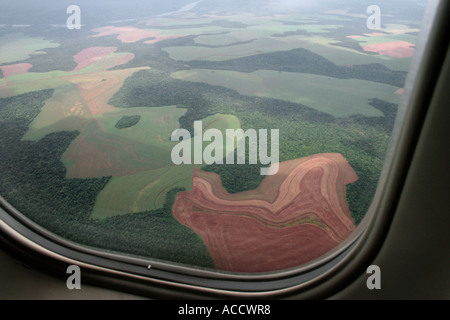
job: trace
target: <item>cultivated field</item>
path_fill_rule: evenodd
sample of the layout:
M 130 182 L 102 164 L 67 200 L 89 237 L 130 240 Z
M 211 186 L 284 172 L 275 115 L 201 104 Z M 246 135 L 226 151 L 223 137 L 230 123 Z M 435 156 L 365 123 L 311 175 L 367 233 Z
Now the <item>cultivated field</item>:
M 99 195 L 93 213 L 93 217 L 104 217 L 136 212 L 142 212 L 161 208 L 165 201 L 167 192 L 175 188 L 183 188 L 188 191 L 192 188 L 193 165 L 174 165 L 170 158 L 172 148 L 179 143 L 170 141 L 171 132 L 179 127 L 178 118 L 184 114 L 185 110 L 173 107 L 163 107 L 159 108 L 132 108 L 109 113 L 101 116 L 99 122 L 105 130 L 115 136 L 125 138 L 130 142 L 126 148 L 132 148 L 131 141 L 135 141 L 147 154 L 147 158 L 140 158 L 144 160 L 140 167 L 134 160 L 136 149 L 128 155 L 111 171 L 113 178 Z M 218 114 L 203 119 L 203 131 L 214 128 L 220 130 L 225 135 L 225 129 L 236 129 L 240 127 L 240 123 L 236 117 Z M 113 127 L 122 114 L 133 115 L 138 114 L 142 116 L 140 122 L 134 127 L 122 130 Z M 193 145 L 199 139 L 195 138 L 186 142 L 193 153 Z M 94 168 L 94 174 L 99 174 L 106 166 L 104 165 L 100 168 Z M 137 172 L 128 171 L 124 172 L 120 168 L 134 168 Z M 79 148 L 80 152 L 87 148 L 84 146 Z M 204 149 L 209 143 L 204 143 Z M 110 152 L 103 152 L 103 154 L 110 154 Z M 87 155 L 82 157 L 88 159 Z M 114 158 L 118 158 L 117 153 Z M 142 166 L 147 164 L 147 168 Z
M 312 261 L 333 250 L 353 232 L 366 213 L 376 189 L 415 44 L 418 28 L 402 19 L 397 24 L 386 23 L 379 32 L 367 31 L 365 14 L 339 10 L 319 13 L 279 8 L 280 3 L 268 2 L 262 7 L 239 13 L 223 9 L 228 4 L 200 2 L 195 7 L 148 18 L 124 17 L 117 21 L 71 31 L 47 25 L 8 34 L 10 26 L 0 29 L 0 118 L 2 133 L 0 172 L 14 172 L 0 182 L 0 188 L 7 191 L 12 203 L 24 203 L 23 196 L 32 204 L 30 218 L 69 240 L 95 247 L 172 262 L 243 273 L 266 272 L 292 268 Z M 261 165 L 184 164 L 175 165 L 171 156 L 175 146 L 194 152 L 194 145 L 201 143 L 202 135 L 171 142 L 173 130 L 182 128 L 193 134 L 196 121 L 202 121 L 202 130 L 218 129 L 224 137 L 223 146 L 204 141 L 200 148 L 221 160 L 226 157 L 226 129 L 279 129 L 279 172 L 272 176 L 260 176 Z M 384 21 L 393 22 L 392 17 L 386 16 Z M 46 37 L 36 36 L 41 30 Z
M 16 61 L 20 61 L 28 59 L 31 55 L 38 54 L 43 54 L 42 49 L 47 48 L 54 48 L 60 45 L 50 40 L 47 40 L 42 37 L 30 37 L 20 33 L 12 33 L 0 37 L 0 64 L 11 63 Z
M 242 94 L 253 96 L 274 98 L 302 104 L 337 117 L 345 117 L 358 114 L 370 117 L 382 116 L 381 112 L 369 105 L 369 99 L 376 97 L 392 103 L 400 103 L 400 97 L 394 93 L 399 89 L 393 86 L 361 80 L 351 79 L 339 79 L 323 76 L 299 73 L 262 70 L 250 73 L 244 73 L 233 71 L 196 69 L 177 72 L 170 75 L 174 78 L 189 81 L 202 82 L 225 87 L 235 90 Z
M 226 193 L 215 174 L 195 171 L 192 190 L 178 194 L 173 210 L 174 215 L 179 221 L 193 229 L 204 239 L 218 269 L 237 272 L 263 272 L 291 268 L 313 260 L 334 248 L 354 230 L 355 226 L 349 212 L 346 200 L 345 186 L 357 180 L 356 174 L 340 154 L 324 154 L 281 163 L 278 175 L 266 177 L 257 190 L 233 195 Z

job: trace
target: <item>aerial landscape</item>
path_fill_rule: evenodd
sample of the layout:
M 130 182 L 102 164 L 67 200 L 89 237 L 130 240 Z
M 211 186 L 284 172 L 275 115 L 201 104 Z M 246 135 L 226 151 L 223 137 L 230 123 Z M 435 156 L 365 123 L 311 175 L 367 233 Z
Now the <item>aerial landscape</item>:
M 59 1 L 58 5 L 46 0 L 38 11 L 31 0 L 23 9 L 36 12 L 30 20 L 20 20 L 25 15 L 5 3 L 0 22 L 0 196 L 32 221 L 64 239 L 88 247 L 198 268 L 244 273 L 270 272 L 294 268 L 315 260 L 330 252 L 351 235 L 365 217 L 376 191 L 420 28 L 424 1 L 378 1 L 382 12 L 380 28 L 372 29 L 367 26 L 369 1 L 235 1 L 169 1 L 165 3 L 131 0 L 124 9 L 117 2 Z M 271 163 L 252 163 L 252 152 L 226 158 L 229 150 L 220 137 L 239 131 L 259 133 L 259 153 L 266 141 L 266 156 L 279 152 Z M 214 163 L 193 161 L 175 164 L 172 152 L 180 142 L 185 150 L 190 148 L 192 139 L 192 154 L 198 151 L 215 159 Z M 65 10 L 74 3 L 79 5 L 81 25 L 70 29 L 71 14 Z M 196 130 L 195 123 L 202 123 L 202 133 L 214 132 L 214 149 Z M 189 132 L 191 139 L 175 140 L 173 135 L 179 128 Z M 274 135 L 264 141 L 261 134 L 272 130 L 279 132 L 276 145 Z M 240 141 L 247 151 L 252 150 L 250 139 Z M 412 12 L 402 12 L 402 2 L 408 2 Z M 278 169 L 266 175 L 261 174 L 269 165 Z

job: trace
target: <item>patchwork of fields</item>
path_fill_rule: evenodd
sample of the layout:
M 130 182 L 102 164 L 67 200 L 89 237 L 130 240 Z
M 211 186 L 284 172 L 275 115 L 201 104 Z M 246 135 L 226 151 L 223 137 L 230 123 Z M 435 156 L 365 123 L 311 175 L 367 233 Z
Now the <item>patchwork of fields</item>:
M 367 211 L 376 188 L 409 64 L 413 56 L 417 27 L 392 23 L 379 33 L 368 32 L 359 26 L 365 19 L 353 20 L 339 12 L 315 14 L 299 12 L 273 15 L 251 13 L 236 15 L 183 12 L 141 20 L 97 27 L 81 32 L 72 40 L 59 30 L 40 38 L 34 34 L 0 31 L 0 112 L 3 104 L 9 108 L 1 123 L 23 121 L 23 107 L 11 108 L 11 99 L 50 90 L 35 116 L 27 116 L 26 128 L 16 145 L 38 144 L 56 134 L 73 133 L 64 149 L 48 153 L 63 169 L 64 181 L 78 184 L 105 179 L 104 186 L 84 189 L 94 200 L 82 221 L 56 212 L 58 225 L 48 224 L 58 234 L 91 246 L 141 255 L 151 251 L 149 258 L 238 272 L 264 272 L 291 268 L 311 261 L 332 250 L 353 232 Z M 170 140 L 172 132 L 179 128 L 191 130 L 194 121 L 203 121 L 203 130 L 217 129 L 225 136 L 227 129 L 280 129 L 280 172 L 264 179 L 257 174 L 259 168 L 239 166 L 174 165 L 170 153 L 177 143 Z M 55 70 L 44 57 L 59 51 L 75 52 L 69 59 L 77 66 L 71 70 Z M 128 220 L 135 227 L 142 218 L 142 223 L 128 244 L 110 244 L 110 234 L 122 232 Z M 46 188 L 37 196 L 42 203 L 56 192 Z M 35 153 L 21 153 L 24 159 L 35 159 Z M 177 239 L 183 239 L 183 250 L 177 250 Z M 30 187 L 17 180 L 17 190 Z M 53 220 L 50 216 L 35 215 L 46 221 Z M 8 136 L 9 127 L 4 126 L 2 134 Z M 66 231 L 73 224 L 77 224 L 73 232 Z M 7 200 L 14 202 L 14 191 Z M 195 254 L 185 249 L 192 245 Z M 88 235 L 86 240 L 80 240 L 83 233 Z M 147 232 L 152 242 L 146 244 Z M 176 252 L 171 259 L 166 252 Z M 185 144 L 196 143 L 194 137 Z M 130 124 L 118 126 L 121 120 Z M 154 242 L 161 248 L 155 251 Z
M 353 115 L 361 115 L 369 117 L 383 116 L 381 112 L 369 104 L 369 99 L 376 97 L 388 102 L 398 104 L 401 100 L 400 95 L 396 94 L 397 87 L 363 80 L 349 79 L 339 79 L 323 76 L 300 73 L 291 73 L 267 70 L 263 70 L 247 73 L 232 71 L 195 69 L 186 71 L 180 71 L 170 75 L 174 78 L 189 81 L 203 82 L 235 90 L 242 94 L 246 95 L 279 99 L 305 105 L 322 112 L 324 112 L 336 117 L 347 117 Z M 335 97 L 331 101 L 330 96 Z
M 239 194 L 230 195 L 222 187 L 219 179 L 215 174 L 196 171 L 193 183 L 193 191 L 183 192 L 178 195 L 174 207 L 174 214 L 178 219 L 201 235 L 208 247 L 218 268 L 224 270 L 242 272 L 266 272 L 291 268 L 306 263 L 319 257 L 334 248 L 354 230 L 355 226 L 349 212 L 345 197 L 345 185 L 356 181 L 358 177 L 341 155 L 325 154 L 281 163 L 279 174 L 267 177 L 256 190 Z

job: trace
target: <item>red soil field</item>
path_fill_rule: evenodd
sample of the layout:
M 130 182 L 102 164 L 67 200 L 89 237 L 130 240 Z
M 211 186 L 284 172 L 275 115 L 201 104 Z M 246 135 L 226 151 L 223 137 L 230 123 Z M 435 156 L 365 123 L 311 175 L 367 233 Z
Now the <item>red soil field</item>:
M 364 36 L 356 35 L 349 35 L 351 36 L 347 36 L 347 38 L 354 39 L 364 38 L 362 37 Z
M 97 61 L 101 59 L 105 59 L 109 55 L 117 50 L 117 47 L 91 47 L 83 50 L 74 56 L 74 60 L 78 65 L 73 71 L 73 72 L 81 70 L 91 65 Z M 131 53 L 120 59 L 114 58 L 104 61 L 104 70 L 106 70 L 126 63 L 134 58 L 134 54 Z
M 148 147 L 142 143 L 105 132 L 95 116 L 115 109 L 107 102 L 118 91 L 126 78 L 142 68 L 135 68 L 112 71 L 106 71 L 115 66 L 123 64 L 134 58 L 134 54 L 112 54 L 118 49 L 114 47 L 90 47 L 78 53 L 73 59 L 79 64 L 74 71 L 84 69 L 100 60 L 90 72 L 73 74 L 72 73 L 63 78 L 75 84 L 80 92 L 83 104 L 87 106 L 87 117 L 94 121 L 89 121 L 80 129 L 81 133 L 71 145 L 64 155 L 65 160 L 69 163 L 67 175 L 70 178 L 89 178 L 103 176 L 118 176 L 129 175 L 144 171 L 167 166 L 167 162 L 151 156 L 147 151 Z
M 103 27 L 97 28 L 92 31 L 99 33 L 92 37 L 98 37 L 112 35 L 118 35 L 117 39 L 121 40 L 124 43 L 133 43 L 141 40 L 147 38 L 153 37 L 156 32 L 147 31 L 132 27 L 122 27 L 107 26 Z
M 346 201 L 346 185 L 355 181 L 359 178 L 341 154 L 323 154 L 280 163 L 279 172 L 273 176 L 267 176 L 256 190 L 235 194 L 228 194 L 224 189 L 217 174 L 194 169 L 193 187 L 192 191 L 178 193 L 172 212 L 178 221 L 192 229 L 203 238 L 219 270 L 248 273 L 267 272 L 291 268 L 307 263 L 325 254 L 342 242 L 356 228 Z
M 6 78 L 13 76 L 21 74 L 27 73 L 28 71 L 32 66 L 31 64 L 27 63 L 21 63 L 19 64 L 10 65 L 4 66 L 0 66 L 0 70 L 2 71 L 4 79 L 5 84 L 0 86 L 1 87 L 7 87 L 8 85 L 8 79 Z
M 1 66 L 0 69 L 2 69 L 3 74 L 5 78 L 21 74 L 27 73 L 28 71 L 32 66 L 31 64 L 27 63 L 22 63 L 18 64 L 4 66 Z
M 404 41 L 395 41 L 397 42 L 392 42 L 376 44 L 362 46 L 365 51 L 376 52 L 380 54 L 397 58 L 401 58 L 412 57 L 414 52 L 414 45 L 408 42 Z
M 80 52 L 74 56 L 74 61 L 78 63 L 77 67 L 72 71 L 77 71 L 87 67 L 88 66 L 92 64 L 96 61 L 107 56 L 108 55 L 115 52 L 117 49 L 117 47 L 92 47 L 85 49 Z
M 124 43 L 133 43 L 144 39 L 151 38 L 155 38 L 155 39 L 148 40 L 144 43 L 154 43 L 162 40 L 176 38 L 182 35 L 160 35 L 161 31 L 154 31 L 144 30 L 133 27 L 121 27 L 107 26 L 105 27 L 97 28 L 92 31 L 99 33 L 92 37 L 98 37 L 112 35 L 118 35 L 117 39 L 122 41 Z
M 381 33 L 374 32 L 372 33 L 366 33 L 363 35 L 370 37 L 385 36 L 385 34 Z

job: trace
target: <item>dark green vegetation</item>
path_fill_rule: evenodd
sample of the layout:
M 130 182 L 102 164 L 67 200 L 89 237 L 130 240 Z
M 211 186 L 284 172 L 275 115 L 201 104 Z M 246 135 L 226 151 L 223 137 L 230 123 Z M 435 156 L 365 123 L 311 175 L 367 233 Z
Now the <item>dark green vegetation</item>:
M 261 165 L 250 165 L 248 159 L 248 153 L 247 151 L 245 164 L 237 165 L 222 165 L 214 164 L 202 167 L 202 170 L 208 172 L 216 172 L 221 178 L 222 186 L 230 193 L 237 193 L 248 190 L 253 190 L 257 188 L 266 176 L 261 175 L 260 172 Z M 235 163 L 237 163 L 237 153 L 235 153 Z M 246 146 L 246 150 L 250 150 L 247 142 Z M 226 158 L 224 158 L 223 163 L 226 163 Z
M 182 107 L 188 108 L 188 112 L 179 120 L 182 128 L 188 129 L 193 136 L 193 122 L 204 118 L 214 113 L 209 110 L 209 103 L 203 96 L 208 90 L 214 95 L 222 88 L 214 87 L 204 84 L 199 84 L 172 79 L 163 72 L 154 70 L 148 71 L 143 70 L 136 73 L 131 77 L 125 80 L 124 85 L 109 102 L 111 104 L 117 107 L 127 108 L 140 107 L 155 107 L 175 105 Z
M 306 73 L 328 76 L 341 79 L 349 79 L 351 78 L 378 82 L 399 87 L 403 87 L 406 77 L 407 72 L 393 71 L 380 64 L 359 65 L 349 66 L 339 66 L 324 58 L 319 55 L 305 49 L 301 48 L 288 51 L 269 53 L 235 59 L 224 61 L 191 61 L 187 63 L 192 67 L 197 68 L 223 70 L 229 70 L 243 72 L 253 72 L 259 70 L 269 70 Z
M 215 20 L 211 22 L 207 23 L 190 24 L 184 25 L 161 26 L 154 26 L 150 25 L 147 27 L 151 28 L 155 28 L 163 30 L 180 29 L 200 28 L 205 27 L 216 26 L 226 28 L 247 28 L 245 27 L 249 26 L 242 22 L 238 21 L 232 21 L 222 19 L 218 20 Z
M 97 220 L 90 218 L 97 194 L 102 190 L 110 178 L 86 179 L 65 179 L 66 170 L 60 160 L 63 153 L 77 136 L 78 132 L 62 132 L 49 134 L 38 142 L 20 141 L 33 118 L 38 114 L 45 100 L 51 97 L 53 90 L 46 90 L 0 99 L 0 177 L 0 194 L 18 210 L 43 227 L 64 238 L 84 245 L 159 259 L 207 267 L 214 267 L 207 250 L 202 241 L 193 231 L 177 222 L 170 211 L 176 195 L 180 190 L 175 189 L 168 193 L 163 209 Z
M 121 108 L 142 107 L 157 107 L 167 105 L 176 105 L 188 109 L 185 115 L 179 119 L 181 127 L 193 131 L 193 122 L 215 113 L 231 114 L 240 118 L 242 129 L 280 129 L 280 162 L 321 153 L 342 153 L 359 176 L 360 180 L 348 186 L 348 199 L 355 222 L 359 223 L 367 211 L 373 197 L 384 161 L 385 154 L 397 106 L 375 99 L 370 103 L 383 112 L 386 116 L 370 118 L 361 116 L 354 116 L 346 118 L 336 118 L 299 104 L 274 99 L 244 96 L 235 91 L 202 83 L 184 81 L 170 78 L 164 71 L 144 70 L 136 73 L 125 81 L 124 85 L 111 100 L 109 103 Z M 259 165 L 226 165 L 222 166 L 212 165 L 203 169 L 218 173 L 226 190 L 231 193 L 252 189 L 259 184 L 262 178 L 259 171 Z
M 132 127 L 136 125 L 140 121 L 141 117 L 140 115 L 135 115 L 133 116 L 124 116 L 116 123 L 115 127 L 119 129 L 131 128 Z
M 196 37 L 207 35 L 226 36 L 229 31 L 245 33 L 255 21 L 251 18 L 240 21 L 226 20 L 235 13 L 242 18 L 243 13 L 263 17 L 260 27 L 264 27 L 264 19 L 273 19 L 286 25 L 302 25 L 305 20 L 291 18 L 285 21 L 280 17 L 267 18 L 274 14 L 272 9 L 265 10 L 261 0 L 244 1 L 236 0 L 217 1 L 207 0 L 201 1 L 194 13 L 203 18 L 214 11 L 214 19 L 207 22 L 179 21 L 174 19 L 161 25 L 147 26 L 134 20 L 114 23 L 110 21 L 152 15 L 176 10 L 191 1 L 179 0 L 158 4 L 143 1 L 131 0 L 129 5 L 114 3 L 106 7 L 94 1 L 82 0 L 78 2 L 83 11 L 83 24 L 88 24 L 79 31 L 53 27 L 47 24 L 64 24 L 67 18 L 66 9 L 72 2 L 67 0 L 39 2 L 26 0 L 23 7 L 36 14 L 20 14 L 19 18 L 28 17 L 35 21 L 18 21 L 16 3 L 3 4 L 1 16 L 8 18 L 1 23 L 34 24 L 32 28 L 21 28 L 20 32 L 32 37 L 44 37 L 60 45 L 56 48 L 46 48 L 24 61 L 33 65 L 29 72 L 72 71 L 76 66 L 73 56 L 86 48 L 100 46 L 117 48 L 116 53 L 129 52 L 134 54 L 134 59 L 112 69 L 121 69 L 151 66 L 151 71 L 139 71 L 125 81 L 124 85 L 108 103 L 121 108 L 175 106 L 188 110 L 179 120 L 180 127 L 193 131 L 193 122 L 218 113 L 237 116 L 243 129 L 280 129 L 280 162 L 321 153 L 342 153 L 359 176 L 358 181 L 347 186 L 347 198 L 355 222 L 360 223 L 372 201 L 384 163 L 386 150 L 397 112 L 397 106 L 373 97 L 369 103 L 384 114 L 380 117 L 353 116 L 345 118 L 336 118 L 303 105 L 274 99 L 245 96 L 233 90 L 211 85 L 174 79 L 169 76 L 173 72 L 195 68 L 249 72 L 260 70 L 269 70 L 305 73 L 343 79 L 360 79 L 403 87 L 406 73 L 396 68 L 398 60 L 389 60 L 389 67 L 371 61 L 385 62 L 369 57 L 368 64 L 348 65 L 354 61 L 342 63 L 301 48 L 262 54 L 256 46 L 253 55 L 224 61 L 174 61 L 164 49 L 168 47 L 240 48 L 266 36 L 252 35 L 228 44 L 196 43 Z M 0 194 L 22 213 L 43 227 L 67 239 L 88 246 L 198 266 L 213 267 L 213 262 L 201 238 L 174 218 L 171 211 L 175 196 L 182 189 L 173 189 L 168 193 L 162 209 L 145 212 L 121 215 L 97 220 L 90 217 L 98 195 L 112 178 L 106 177 L 94 179 L 67 179 L 61 157 L 79 133 L 75 132 L 53 133 L 36 142 L 21 140 L 31 122 L 38 114 L 44 102 L 52 96 L 52 90 L 31 93 L 0 100 Z M 339 27 L 320 34 L 303 30 L 286 31 L 282 28 L 265 31 L 278 41 L 297 34 L 307 41 L 307 36 L 320 35 L 332 39 L 333 45 L 353 49 L 367 55 L 376 54 L 364 52 L 359 42 L 346 37 L 367 34 L 366 18 L 345 19 L 329 18 L 308 19 L 308 24 L 331 24 Z M 260 165 L 210 165 L 201 169 L 218 173 L 226 190 L 231 193 L 255 189 L 265 177 L 260 175 Z M 95 37 L 94 28 L 111 24 L 146 29 L 158 29 L 164 32 L 185 28 L 187 36 L 148 44 L 143 40 L 133 43 L 122 43 L 116 35 Z M 350 13 L 364 14 L 371 1 L 325 0 L 330 9 L 347 8 Z M 417 18 L 397 3 L 399 12 L 390 12 L 388 6 L 383 6 L 383 23 L 391 24 L 401 23 L 396 16 L 400 15 L 409 21 Z M 140 120 L 139 116 L 122 118 L 117 124 L 117 128 L 134 130 L 142 127 L 143 123 L 132 129 Z M 16 28 L 5 26 L 0 29 L 0 35 L 18 32 Z M 189 35 L 190 28 L 205 28 L 204 34 Z M 292 11 L 285 8 L 285 13 L 292 15 Z M 404 4 L 408 0 L 398 0 Z

